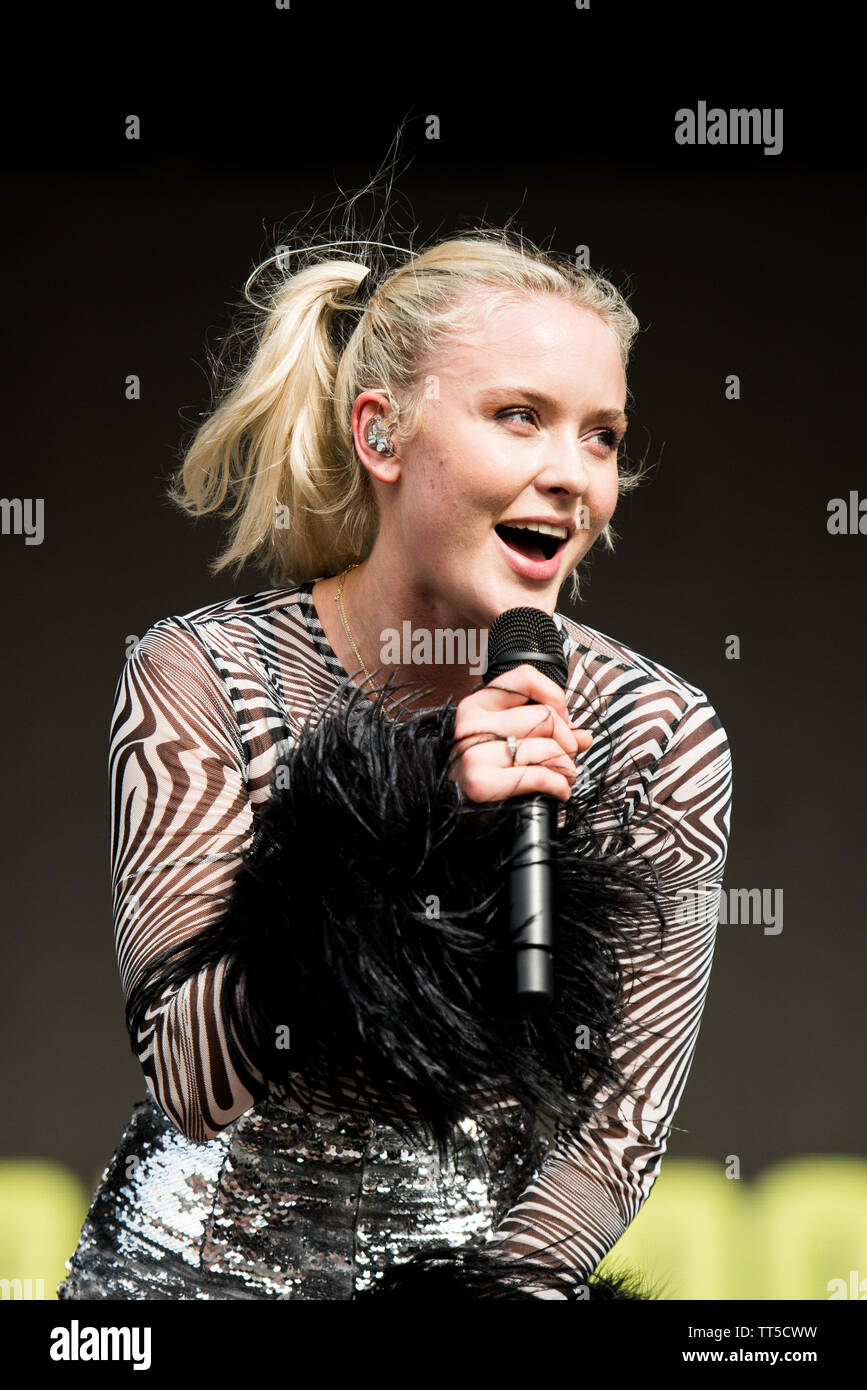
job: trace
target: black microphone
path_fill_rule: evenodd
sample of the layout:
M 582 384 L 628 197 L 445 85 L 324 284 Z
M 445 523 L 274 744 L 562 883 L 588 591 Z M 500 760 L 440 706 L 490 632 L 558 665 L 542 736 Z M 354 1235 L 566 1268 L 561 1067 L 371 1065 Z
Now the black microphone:
M 559 799 L 547 794 L 531 794 L 510 799 L 517 817 L 516 841 L 509 874 L 510 928 L 516 951 L 517 994 L 528 1005 L 548 1003 L 553 997 L 553 971 L 552 856 L 556 830 Z M 569 672 L 562 637 L 551 616 L 541 610 L 522 606 L 505 611 L 490 626 L 484 684 L 521 665 L 531 664 L 565 690 Z

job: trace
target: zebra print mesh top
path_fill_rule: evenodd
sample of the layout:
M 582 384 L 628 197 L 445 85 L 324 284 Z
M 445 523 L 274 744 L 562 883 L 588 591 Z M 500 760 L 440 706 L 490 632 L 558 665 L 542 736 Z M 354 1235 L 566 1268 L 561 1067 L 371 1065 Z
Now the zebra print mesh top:
M 558 1240 L 564 1258 L 582 1275 L 592 1271 L 634 1218 L 656 1179 L 693 1056 L 711 968 L 730 821 L 731 763 L 726 733 L 704 692 L 629 647 L 557 613 L 569 664 L 567 706 L 578 724 L 601 695 L 623 804 L 631 814 L 653 797 L 653 830 L 636 829 L 635 844 L 654 857 L 668 926 L 663 951 L 658 950 L 657 921 L 648 907 L 648 949 L 634 958 L 629 1008 L 629 1043 L 614 1037 L 614 1052 L 632 1083 L 629 1104 L 600 1103 L 579 1141 L 557 1133 L 542 1169 L 501 1225 L 498 1236 L 523 1254 Z M 324 636 L 312 598 L 311 582 L 236 597 L 157 621 L 132 650 L 119 679 L 110 731 L 111 855 L 115 944 L 125 997 L 154 955 L 219 918 L 250 837 L 254 806 L 267 798 L 279 740 L 297 733 L 310 711 L 320 709 L 347 675 Z M 189 1139 L 206 1141 L 277 1088 L 256 1071 L 236 1071 L 223 1033 L 219 1006 L 223 962 L 167 992 L 149 1008 L 135 1047 L 150 1091 L 158 1106 Z

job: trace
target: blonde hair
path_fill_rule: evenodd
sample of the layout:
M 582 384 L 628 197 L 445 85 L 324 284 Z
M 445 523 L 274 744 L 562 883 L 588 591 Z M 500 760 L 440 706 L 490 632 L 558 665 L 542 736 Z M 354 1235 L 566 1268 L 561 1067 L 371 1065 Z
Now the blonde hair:
M 228 373 L 219 404 L 198 428 L 169 489 L 169 499 L 189 515 L 200 517 L 226 505 L 223 515 L 235 518 L 228 545 L 210 566 L 213 573 L 254 560 L 275 587 L 337 573 L 370 553 L 378 528 L 378 509 L 368 473 L 356 455 L 351 428 L 352 407 L 359 393 L 375 389 L 389 396 L 400 444 L 411 441 L 423 425 L 425 366 L 453 333 L 483 324 L 497 307 L 529 295 L 553 294 L 599 315 L 616 336 L 624 371 L 640 324 L 621 293 L 604 275 L 542 250 L 516 231 L 479 227 L 416 252 L 403 252 L 383 242 L 356 237 L 298 251 L 287 276 L 285 249 L 261 263 L 246 284 L 245 296 L 255 309 L 253 353 Z M 275 278 L 264 304 L 251 300 L 248 287 L 267 271 Z M 643 477 L 618 461 L 620 493 L 634 489 Z M 614 550 L 615 535 L 609 523 L 599 535 L 608 550 Z M 581 596 L 577 565 L 571 574 L 572 600 Z

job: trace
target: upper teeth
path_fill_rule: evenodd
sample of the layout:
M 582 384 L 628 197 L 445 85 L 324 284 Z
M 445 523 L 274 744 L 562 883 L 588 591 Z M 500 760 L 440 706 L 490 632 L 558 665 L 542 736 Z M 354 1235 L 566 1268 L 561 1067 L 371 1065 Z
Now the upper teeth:
M 515 529 L 526 529 L 554 536 L 565 540 L 568 536 L 568 528 L 565 526 L 554 526 L 544 523 L 529 523 L 511 522 L 506 524 Z

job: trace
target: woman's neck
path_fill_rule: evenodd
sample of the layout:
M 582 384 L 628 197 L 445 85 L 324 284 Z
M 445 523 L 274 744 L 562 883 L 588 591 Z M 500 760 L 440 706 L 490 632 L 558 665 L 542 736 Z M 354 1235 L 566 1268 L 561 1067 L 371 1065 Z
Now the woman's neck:
M 408 591 L 397 592 L 392 575 L 389 583 L 379 582 L 369 560 L 345 573 L 342 595 L 342 615 L 337 601 L 341 575 L 335 575 L 314 585 L 313 600 L 327 640 L 344 668 L 373 699 L 376 689 L 392 676 L 392 683 L 405 687 L 386 700 L 386 710 L 394 714 L 401 699 L 405 700 L 402 713 L 414 713 L 423 708 L 440 705 L 451 697 L 456 703 L 480 687 L 485 663 L 486 631 L 446 614 L 439 603 L 430 604 Z M 365 679 L 362 664 L 373 679 Z

